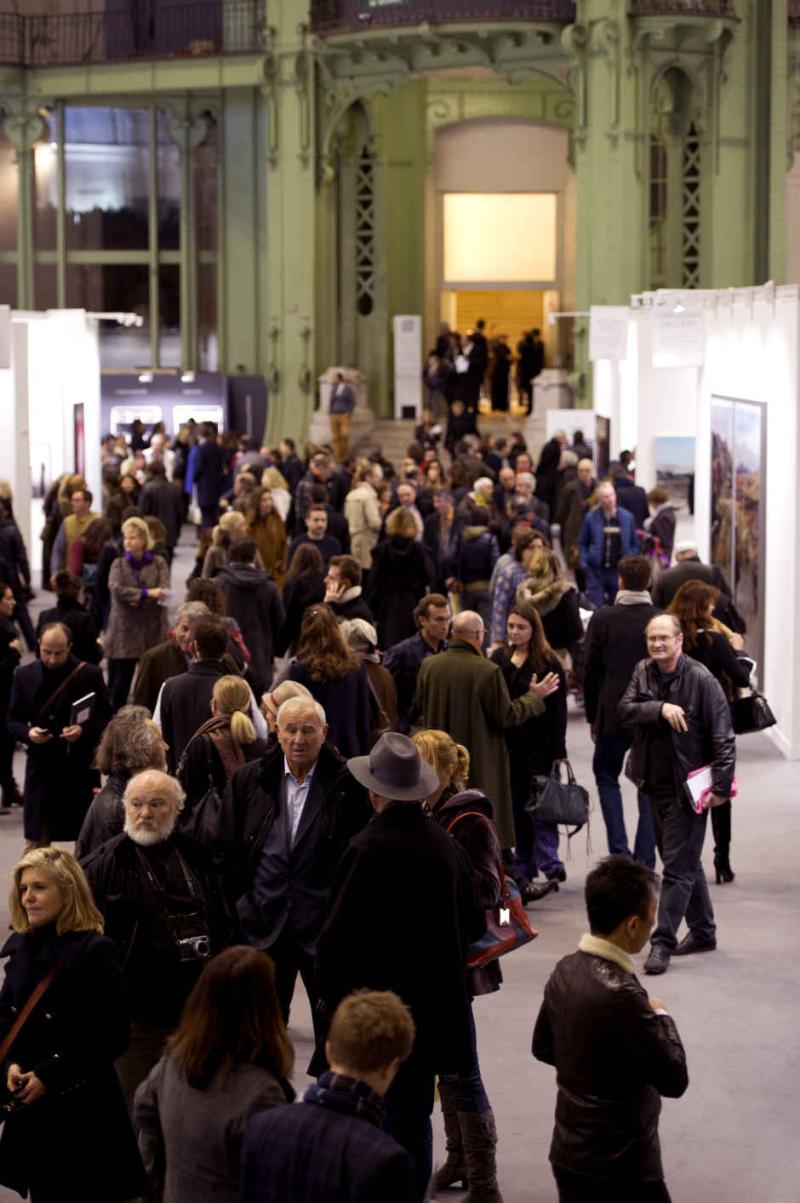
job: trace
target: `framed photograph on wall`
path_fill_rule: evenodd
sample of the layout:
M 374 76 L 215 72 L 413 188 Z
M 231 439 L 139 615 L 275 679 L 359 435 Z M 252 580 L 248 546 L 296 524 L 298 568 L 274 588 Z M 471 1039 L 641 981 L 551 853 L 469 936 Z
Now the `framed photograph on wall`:
M 696 440 L 694 436 L 658 436 L 655 441 L 656 483 L 668 493 L 670 501 L 688 509 L 689 513 L 694 513 L 694 495 Z
M 74 472 L 85 479 L 86 463 L 85 418 L 84 403 L 74 405 L 73 415 L 74 459 Z
M 746 650 L 757 661 L 759 681 L 763 682 L 764 632 L 764 563 L 766 520 L 765 505 L 766 455 L 766 407 L 763 403 L 735 398 L 711 396 L 711 562 L 720 568 L 730 586 L 735 605 L 747 625 Z

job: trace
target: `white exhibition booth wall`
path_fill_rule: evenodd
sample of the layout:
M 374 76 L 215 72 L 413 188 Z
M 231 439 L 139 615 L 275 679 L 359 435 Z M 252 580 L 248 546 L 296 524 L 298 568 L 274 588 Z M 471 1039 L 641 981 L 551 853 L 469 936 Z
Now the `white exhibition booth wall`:
M 32 514 L 40 513 L 40 504 L 32 503 L 34 488 L 43 482 L 46 487 L 63 472 L 81 470 L 97 502 L 101 499 L 100 430 L 100 365 L 97 323 L 82 310 L 53 310 L 45 312 L 8 311 L 0 311 L 0 477 L 11 482 L 15 514 L 28 550 L 34 572 L 40 563 L 39 545 L 40 523 Z
M 653 293 L 634 298 L 630 309 L 601 312 L 598 319 L 617 322 L 624 313 L 625 331 L 618 327 L 615 338 L 596 339 L 595 347 L 608 353 L 594 362 L 595 410 L 611 419 L 612 457 L 625 447 L 636 447 L 637 481 L 648 489 L 656 484 L 656 439 L 669 435 L 695 438 L 695 533 L 703 560 L 710 554 L 712 495 L 712 398 L 761 404 L 765 412 L 765 446 L 760 503 L 765 508 L 758 571 L 763 574 L 764 639 L 762 688 L 778 720 L 770 735 L 788 757 L 800 760 L 800 631 L 795 620 L 800 605 L 800 285 L 764 286 L 759 288 Z

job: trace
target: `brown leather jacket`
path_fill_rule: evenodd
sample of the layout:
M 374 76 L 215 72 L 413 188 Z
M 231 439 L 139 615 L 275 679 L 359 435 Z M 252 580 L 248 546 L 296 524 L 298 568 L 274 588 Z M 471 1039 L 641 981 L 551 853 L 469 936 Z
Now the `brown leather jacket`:
M 546 986 L 544 999 L 534 1030 L 532 1051 L 535 1058 L 556 1067 L 558 1091 L 550 1160 L 554 1165 L 597 1181 L 636 1183 L 663 1179 L 658 1127 L 662 1096 L 680 1098 L 688 1084 L 685 1055 L 675 1024 L 668 1015 L 656 1015 L 638 978 L 604 957 L 578 951 L 560 960 Z

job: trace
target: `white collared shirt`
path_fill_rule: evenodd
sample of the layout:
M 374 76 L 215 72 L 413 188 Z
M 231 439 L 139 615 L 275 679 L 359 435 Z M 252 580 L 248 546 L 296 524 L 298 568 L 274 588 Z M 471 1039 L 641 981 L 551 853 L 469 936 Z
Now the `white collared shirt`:
M 291 847 L 295 843 L 304 808 L 307 801 L 316 765 L 309 769 L 302 783 L 298 782 L 291 770 L 284 756 L 284 773 L 286 804 L 286 811 L 289 823 Z

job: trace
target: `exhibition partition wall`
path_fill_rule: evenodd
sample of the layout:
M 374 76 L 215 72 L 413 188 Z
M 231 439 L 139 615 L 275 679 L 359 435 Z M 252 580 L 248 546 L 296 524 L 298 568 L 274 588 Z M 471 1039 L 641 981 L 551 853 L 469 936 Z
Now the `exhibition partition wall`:
M 654 293 L 636 297 L 624 316 L 619 310 L 598 313 L 598 320 L 624 321 L 627 329 L 596 343 L 603 354 L 595 363 L 595 410 L 611 418 L 612 455 L 623 446 L 636 447 L 637 482 L 650 489 L 658 480 L 658 447 L 668 441 L 695 439 L 694 486 L 694 528 L 702 559 L 720 563 L 748 624 L 748 648 L 759 662 L 759 681 L 778 719 L 772 738 L 787 755 L 800 759 L 800 634 L 793 619 L 800 606 L 800 367 L 800 286 Z

